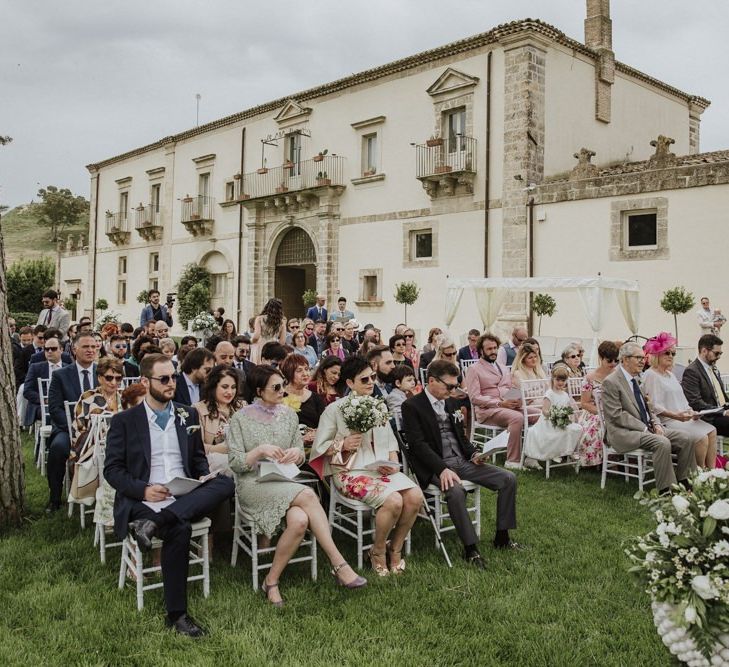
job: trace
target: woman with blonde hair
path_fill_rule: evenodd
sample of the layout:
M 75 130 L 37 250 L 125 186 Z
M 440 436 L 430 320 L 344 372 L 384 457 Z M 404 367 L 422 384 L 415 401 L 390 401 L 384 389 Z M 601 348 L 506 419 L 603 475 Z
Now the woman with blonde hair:
M 519 347 L 514 361 L 512 367 L 511 374 L 513 387 L 519 387 L 521 381 L 528 380 L 545 379 L 547 376 L 541 364 L 539 352 L 537 347 L 525 342 Z

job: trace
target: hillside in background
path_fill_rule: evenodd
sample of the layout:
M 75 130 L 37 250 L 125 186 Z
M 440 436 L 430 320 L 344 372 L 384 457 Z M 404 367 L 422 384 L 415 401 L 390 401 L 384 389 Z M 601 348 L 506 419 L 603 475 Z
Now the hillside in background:
M 49 227 L 39 224 L 37 216 L 34 211 L 34 205 L 19 206 L 3 214 L 1 222 L 4 242 L 6 265 L 9 266 L 20 257 L 35 258 L 45 255 L 51 256 L 55 259 L 56 249 L 51 239 L 51 231 Z M 69 233 L 77 238 L 79 233 L 83 233 L 88 241 L 88 218 L 82 224 L 64 228 L 60 235 L 64 243 Z

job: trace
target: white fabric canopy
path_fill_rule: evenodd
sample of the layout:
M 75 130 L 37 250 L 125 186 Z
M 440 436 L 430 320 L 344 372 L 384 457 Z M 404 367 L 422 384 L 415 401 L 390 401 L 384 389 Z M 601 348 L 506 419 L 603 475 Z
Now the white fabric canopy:
M 593 332 L 594 343 L 590 365 L 595 365 L 597 360 L 597 338 L 603 324 L 607 295 L 612 292 L 616 297 L 627 326 L 633 335 L 637 333 L 639 318 L 639 285 L 636 281 L 598 276 L 596 277 L 566 277 L 449 279 L 447 283 L 445 311 L 446 311 L 446 325 L 449 327 L 455 317 L 465 288 L 474 290 L 478 310 L 485 329 L 490 329 L 498 319 L 499 313 L 509 291 L 521 291 L 528 292 L 543 291 L 547 292 L 571 290 L 579 293 L 585 310 L 586 316 Z

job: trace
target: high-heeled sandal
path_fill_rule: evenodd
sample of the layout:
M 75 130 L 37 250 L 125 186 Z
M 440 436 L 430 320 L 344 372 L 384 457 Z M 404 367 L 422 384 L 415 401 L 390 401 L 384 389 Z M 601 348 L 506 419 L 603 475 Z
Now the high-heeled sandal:
M 390 573 L 398 575 L 404 573 L 406 565 L 405 560 L 401 557 L 402 549 L 397 551 L 389 548 L 388 545 L 387 554 L 390 565 Z M 392 565 L 394 554 L 399 558 L 397 565 Z
M 268 596 L 268 592 L 273 589 L 278 587 L 278 582 L 271 584 L 266 584 L 265 578 L 261 585 L 261 590 L 262 594 L 266 597 L 267 601 L 275 607 L 280 608 L 285 607 L 285 602 L 282 598 L 280 601 L 271 601 Z
M 358 575 L 353 581 L 346 583 L 341 580 L 338 573 L 343 568 L 349 564 L 345 562 L 343 562 L 329 570 L 332 576 L 333 576 L 339 585 L 348 589 L 357 589 L 366 586 L 368 582 L 364 577 Z
M 374 558 L 385 558 L 386 563 L 386 553 L 384 552 L 379 554 L 375 553 L 373 548 L 370 548 L 368 555 L 371 565 L 376 574 L 381 577 L 385 577 L 389 575 L 389 571 L 386 565 L 387 564 L 383 565 L 375 562 Z

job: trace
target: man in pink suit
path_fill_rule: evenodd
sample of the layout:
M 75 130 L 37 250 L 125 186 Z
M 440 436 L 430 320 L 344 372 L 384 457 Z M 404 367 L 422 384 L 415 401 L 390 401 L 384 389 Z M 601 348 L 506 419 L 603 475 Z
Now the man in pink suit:
M 503 398 L 512 387 L 511 373 L 509 368 L 496 362 L 500 341 L 494 334 L 486 333 L 479 338 L 478 345 L 480 360 L 471 366 L 466 374 L 467 391 L 475 410 L 476 420 L 480 423 L 506 428 L 509 433 L 506 467 L 512 469 L 521 469 L 521 443 L 524 420 L 520 399 Z M 529 423 L 535 423 L 539 417 L 539 408 L 528 407 Z M 525 458 L 525 467 L 539 469 L 540 465 L 536 460 Z

